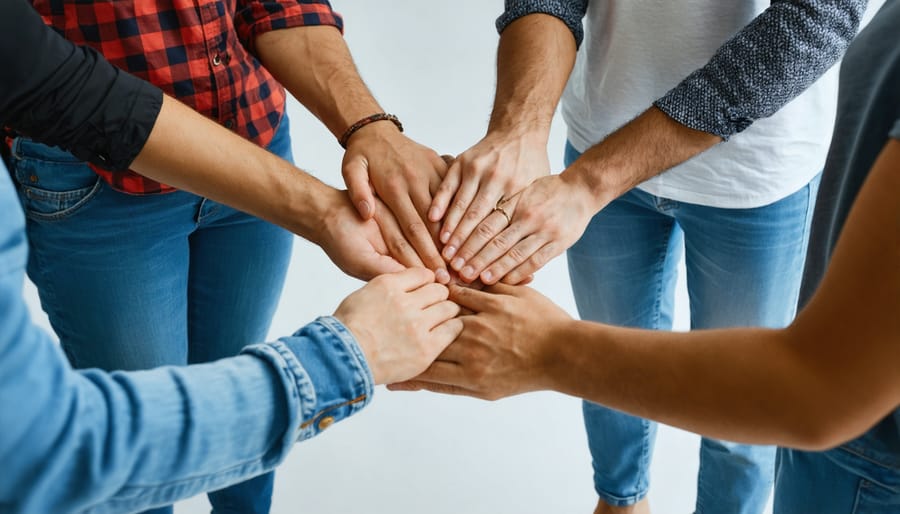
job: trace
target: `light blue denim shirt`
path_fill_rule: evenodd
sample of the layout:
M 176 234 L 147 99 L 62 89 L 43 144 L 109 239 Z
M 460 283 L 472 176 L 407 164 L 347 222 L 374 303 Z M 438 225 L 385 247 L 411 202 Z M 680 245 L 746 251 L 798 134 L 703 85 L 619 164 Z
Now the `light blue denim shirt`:
M 134 372 L 73 371 L 58 345 L 32 322 L 22 296 L 27 250 L 23 213 L 5 168 L 0 162 L 0 513 L 28 513 L 43 514 L 133 512 L 223 487 L 275 468 L 296 441 L 313 437 L 326 427 L 361 410 L 371 398 L 374 383 L 362 353 L 349 331 L 333 317 L 323 317 L 277 342 L 250 346 L 239 356 L 209 364 Z

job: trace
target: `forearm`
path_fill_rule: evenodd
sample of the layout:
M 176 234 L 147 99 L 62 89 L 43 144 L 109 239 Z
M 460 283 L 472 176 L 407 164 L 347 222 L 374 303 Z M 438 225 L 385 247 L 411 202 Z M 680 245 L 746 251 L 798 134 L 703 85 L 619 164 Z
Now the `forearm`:
M 834 257 L 818 292 L 789 328 L 782 330 L 742 329 L 670 333 L 615 328 L 582 322 L 560 323 L 553 337 L 543 338 L 552 388 L 632 413 L 712 436 L 749 443 L 767 443 L 817 449 L 834 446 L 863 432 L 900 405 L 900 383 L 895 366 L 900 358 L 900 293 L 900 269 L 896 261 L 900 248 L 900 204 L 895 200 L 900 191 L 900 143 L 892 141 L 884 148 L 856 202 L 836 248 Z
M 577 49 L 575 40 L 569 28 L 558 18 L 544 14 L 532 14 L 518 19 L 505 28 L 500 38 L 497 61 L 497 89 L 488 132 L 507 134 L 517 136 L 532 135 L 546 143 L 555 110 L 574 64 Z
M 563 180 L 580 186 L 591 192 L 594 201 L 593 210 L 597 212 L 614 199 L 641 183 L 703 152 L 721 142 L 721 138 L 712 134 L 692 129 L 676 121 L 655 107 L 651 108 L 612 134 L 600 143 L 590 148 L 560 175 Z
M 286 87 L 296 99 L 308 109 L 338 138 L 354 123 L 371 114 L 383 111 L 360 77 L 345 41 L 337 29 L 327 26 L 313 26 L 271 31 L 260 35 L 256 40 L 257 55 L 274 77 Z M 397 130 L 392 124 L 379 123 L 371 125 L 380 129 Z
M 313 324 L 303 333 L 278 343 L 250 347 L 253 354 L 185 368 L 171 367 L 133 373 L 71 370 L 57 345 L 31 325 L 23 306 L 4 310 L 7 322 L 21 313 L 16 340 L 3 340 L 4 372 L 0 381 L 0 411 L 18 414 L 0 420 L 5 435 L 0 450 L 6 476 L 0 485 L 0 502 L 18 512 L 135 512 L 221 488 L 269 471 L 284 459 L 296 441 L 312 437 L 328 426 L 320 420 L 338 421 L 364 407 L 372 390 L 366 367 Z M 14 299 L 21 304 L 20 286 Z
M 322 221 L 340 193 L 282 159 L 208 120 L 172 98 L 165 97 L 162 109 L 143 149 L 132 164 L 132 169 L 152 179 L 226 204 L 284 227 L 316 243 Z M 172 151 L 177 148 L 189 148 L 191 151 Z
M 785 331 L 754 329 L 681 333 L 652 332 L 612 327 L 584 322 L 573 322 L 558 334 L 554 361 L 551 367 L 552 389 L 707 436 L 755 444 L 774 444 L 805 448 L 820 448 L 833 442 L 833 434 L 822 434 L 830 425 L 832 412 L 809 400 L 830 391 L 804 366 L 803 357 L 791 347 L 789 337 Z

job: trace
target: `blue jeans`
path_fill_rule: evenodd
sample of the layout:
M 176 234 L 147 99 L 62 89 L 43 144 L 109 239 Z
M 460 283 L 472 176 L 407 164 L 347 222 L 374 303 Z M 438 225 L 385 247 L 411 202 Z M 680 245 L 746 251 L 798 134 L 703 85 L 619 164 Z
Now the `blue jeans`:
M 634 189 L 608 205 L 592 219 L 581 239 L 567 253 L 575 301 L 582 319 L 624 326 L 664 330 L 672 329 L 676 266 L 683 253 L 685 257 L 692 329 L 744 326 L 782 327 L 794 317 L 818 178 L 799 191 L 771 205 L 752 209 L 723 209 L 685 203 L 659 197 Z M 585 401 L 583 409 L 589 444 L 593 459 L 595 488 L 605 503 L 618 506 L 634 504 L 646 495 L 649 485 L 649 470 L 657 424 Z M 755 514 L 763 511 L 772 486 L 775 448 L 742 445 L 704 438 L 701 443 L 696 512 Z M 578 158 L 578 152 L 569 144 L 566 151 L 566 165 Z
M 28 275 L 38 288 L 42 305 L 71 363 L 78 368 L 99 368 L 107 370 L 133 370 L 211 361 L 237 354 L 248 342 L 264 340 L 281 294 L 294 237 L 285 230 L 221 204 L 181 191 L 163 195 L 133 196 L 113 190 L 90 169 L 67 152 L 18 138 L 14 144 L 11 166 L 26 213 L 30 252 Z M 215 514 L 268 513 L 275 476 L 271 472 L 209 495 Z M 292 161 L 288 120 L 285 116 L 268 150 Z M 152 512 L 172 513 L 171 506 Z
M 900 511 L 900 460 L 898 423 L 900 412 L 895 413 L 863 436 L 832 450 L 817 453 L 779 448 L 777 457 L 774 508 L 774 514 L 814 513 L 819 514 L 895 514 Z

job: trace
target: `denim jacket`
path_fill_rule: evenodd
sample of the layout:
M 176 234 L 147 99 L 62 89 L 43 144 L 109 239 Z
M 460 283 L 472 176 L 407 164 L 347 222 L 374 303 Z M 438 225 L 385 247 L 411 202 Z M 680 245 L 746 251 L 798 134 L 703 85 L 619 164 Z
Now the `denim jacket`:
M 248 346 L 240 356 L 204 365 L 161 368 L 147 371 L 106 373 L 98 370 L 74 371 L 53 339 L 33 324 L 22 296 L 27 250 L 23 213 L 5 168 L 0 161 L 0 513 L 30 513 L 41 514 L 134 512 L 226 486 L 270 470 L 283 460 L 295 441 L 311 438 L 335 422 L 356 413 L 368 403 L 373 391 L 373 380 L 362 353 L 349 331 L 333 317 L 321 317 L 295 334 L 272 343 Z

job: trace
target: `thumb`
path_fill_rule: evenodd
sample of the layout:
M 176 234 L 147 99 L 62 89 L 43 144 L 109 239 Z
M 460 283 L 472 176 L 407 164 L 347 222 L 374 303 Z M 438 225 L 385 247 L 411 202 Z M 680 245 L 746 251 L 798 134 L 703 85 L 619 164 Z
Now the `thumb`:
M 450 286 L 450 299 L 455 302 L 461 307 L 476 313 L 479 313 L 489 309 L 494 306 L 497 299 L 497 295 L 477 290 L 473 288 L 456 285 Z
M 369 220 L 374 216 L 375 210 L 375 202 L 373 190 L 369 180 L 368 169 L 368 164 L 363 156 L 355 156 L 345 160 L 342 167 L 342 173 L 351 201 L 363 220 Z

